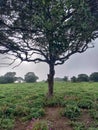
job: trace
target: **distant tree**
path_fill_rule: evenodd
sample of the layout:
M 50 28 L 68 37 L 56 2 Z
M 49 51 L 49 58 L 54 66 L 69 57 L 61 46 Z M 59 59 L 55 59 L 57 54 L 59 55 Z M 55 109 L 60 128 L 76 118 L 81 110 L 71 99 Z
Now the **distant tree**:
M 7 72 L 5 75 L 0 77 L 0 83 L 13 83 L 15 81 L 16 77 L 15 78 L 16 72 Z
M 87 74 L 79 74 L 77 80 L 79 82 L 88 82 L 89 80 L 89 78 Z
M 71 82 L 77 82 L 77 78 L 74 76 L 72 77 L 71 78 Z
M 63 81 L 63 78 L 57 77 L 56 78 L 55 76 L 54 81 Z
M 33 62 L 37 63 L 42 62 L 47 63 L 49 66 L 48 83 L 48 92 L 49 96 L 53 96 L 53 90 L 55 70 L 55 66 L 63 64 L 66 60 L 68 60 L 70 56 L 76 53 L 81 53 L 94 46 L 91 41 L 95 39 L 98 37 L 98 31 L 97 33 L 98 27 L 98 4 L 97 0 L 4 0 L 0 1 L 0 53 L 5 54 L 7 54 L 15 56 L 14 62 L 18 57 L 21 61 Z
M 6 82 L 5 77 L 4 76 L 0 76 L 0 84 L 5 84 Z
M 15 79 L 16 72 L 7 72 L 4 76 L 6 83 L 12 83 L 16 80 Z
M 24 80 L 29 83 L 36 82 L 38 78 L 34 73 L 35 72 L 28 72 L 25 76 Z
M 63 81 L 68 81 L 68 77 L 66 76 L 64 76 Z
M 15 80 L 19 80 L 17 79 L 22 80 L 24 79 L 21 77 L 15 77 Z
M 20 83 L 24 82 L 24 79 L 21 77 L 15 77 L 15 83 Z
M 95 72 L 91 74 L 89 78 L 89 80 L 94 82 L 98 82 L 98 72 Z

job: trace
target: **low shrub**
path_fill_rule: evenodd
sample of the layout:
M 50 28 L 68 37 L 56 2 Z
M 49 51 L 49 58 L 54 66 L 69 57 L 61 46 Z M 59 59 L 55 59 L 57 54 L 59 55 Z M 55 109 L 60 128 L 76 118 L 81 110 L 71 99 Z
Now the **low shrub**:
M 78 106 L 77 105 L 73 105 L 69 104 L 71 105 L 67 105 L 62 114 L 62 115 L 67 117 L 71 119 L 73 119 L 77 118 L 80 114 L 80 110 Z
M 38 119 L 36 121 L 34 118 L 31 120 L 31 124 L 30 122 L 29 127 L 28 125 L 26 130 L 52 130 L 51 127 L 50 123 L 46 122 L 48 121 L 42 120 L 42 121 Z
M 98 110 L 93 109 L 89 111 L 91 112 L 90 113 L 91 117 L 98 120 Z
M 27 116 L 30 112 L 29 108 L 27 107 L 17 105 L 14 112 L 14 116 Z
M 9 107 L 10 106 L 2 106 L 0 109 L 0 117 L 4 116 L 5 117 L 12 117 L 14 114 L 14 109 Z
M 63 98 L 61 97 L 54 96 L 50 98 L 46 98 L 44 101 L 44 106 L 51 107 L 61 106 Z
M 28 117 L 29 119 L 42 117 L 43 116 L 45 115 L 45 110 L 42 108 L 31 108 L 30 113 Z
M 93 106 L 93 102 L 91 100 L 87 99 L 81 99 L 78 103 L 78 107 L 84 109 L 91 109 Z
M 77 102 L 72 100 L 71 98 L 70 100 L 64 101 L 62 101 L 62 107 L 66 107 L 66 106 L 71 104 L 72 105 L 77 105 Z
M 85 125 L 83 123 L 75 121 L 76 122 L 72 121 L 71 123 L 71 127 L 72 126 L 74 130 L 86 130 Z
M 33 127 L 33 130 L 49 130 L 49 128 L 47 122 L 43 121 L 39 121 L 35 122 L 35 123 Z
M 14 124 L 14 120 L 9 118 L 0 118 L 0 130 L 13 130 Z
M 43 99 L 38 99 L 40 98 L 36 99 L 34 100 L 36 101 L 33 101 L 32 107 L 43 107 L 44 106 L 44 102 Z

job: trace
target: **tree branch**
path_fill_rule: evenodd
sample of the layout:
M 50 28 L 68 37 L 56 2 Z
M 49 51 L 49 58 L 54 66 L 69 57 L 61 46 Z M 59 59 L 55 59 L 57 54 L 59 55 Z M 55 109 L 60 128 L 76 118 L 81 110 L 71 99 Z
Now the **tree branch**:
M 34 33 L 41 32 L 43 31 L 39 29 L 35 30 L 37 29 L 31 29 L 20 27 L 15 27 L 14 25 L 14 27 L 7 24 L 1 19 L 0 20 L 0 26 L 1 24 L 4 25 L 9 28 L 10 30 L 9 30 L 6 28 L 5 32 L 6 31 L 8 31 L 12 30 L 19 31 L 19 30 L 25 32 L 29 32 Z M 4 32 L 4 29 L 3 30 Z M 1 30 L 0 29 L 0 31 L 1 31 Z

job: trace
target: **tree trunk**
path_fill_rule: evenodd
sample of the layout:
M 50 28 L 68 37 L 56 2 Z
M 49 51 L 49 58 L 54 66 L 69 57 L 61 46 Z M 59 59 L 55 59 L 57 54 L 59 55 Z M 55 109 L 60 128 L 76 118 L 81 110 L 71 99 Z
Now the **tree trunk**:
M 54 68 L 54 64 L 50 64 L 49 67 L 48 81 L 48 96 L 51 97 L 53 96 L 53 92 L 54 82 L 54 76 L 55 72 Z

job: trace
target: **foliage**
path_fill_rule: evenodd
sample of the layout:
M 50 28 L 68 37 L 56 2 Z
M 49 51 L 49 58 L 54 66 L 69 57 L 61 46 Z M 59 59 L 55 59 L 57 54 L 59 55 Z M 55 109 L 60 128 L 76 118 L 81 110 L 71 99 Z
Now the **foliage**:
M 98 72 L 95 72 L 91 74 L 90 77 L 90 81 L 98 82 Z
M 45 98 L 45 100 L 44 105 L 50 107 L 52 107 L 61 106 L 63 98 L 61 95 L 61 97 L 57 96 L 54 96 L 50 98 Z
M 47 123 L 46 122 L 42 122 L 38 121 L 40 122 L 36 122 L 33 129 L 36 130 L 40 130 L 38 129 L 43 130 L 49 130 L 48 127 Z
M 71 82 L 77 82 L 77 78 L 74 76 L 72 77 L 71 78 Z
M 84 74 L 79 74 L 77 80 L 79 82 L 88 82 L 89 80 L 89 79 L 88 75 Z
M 79 74 L 78 77 L 73 76 L 72 78 L 71 76 L 71 82 L 87 82 L 91 81 L 94 82 L 98 82 L 98 72 L 94 72 L 89 75 L 91 76 L 89 76 L 86 74 Z
M 55 76 L 54 81 L 59 81 L 57 82 L 63 81 L 63 78 L 57 77 L 56 78 Z
M 98 110 L 94 109 L 90 110 L 90 113 L 91 117 L 97 120 L 98 120 Z
M 45 110 L 42 108 L 38 108 L 34 107 L 36 108 L 31 108 L 30 113 L 31 114 L 27 117 L 30 119 L 32 119 L 32 117 L 36 119 L 45 115 Z
M 56 77 L 55 76 L 54 81 L 68 81 L 68 77 L 66 76 L 62 77 L 64 78 Z
M 80 115 L 80 110 L 78 106 L 74 105 L 70 105 L 72 104 L 68 105 L 67 104 L 66 108 L 65 108 L 63 113 L 62 114 L 62 115 L 67 117 L 71 119 L 74 119 Z
M 13 83 L 14 82 L 16 78 L 15 79 L 16 72 L 7 72 L 5 75 L 0 77 L 0 83 Z
M 76 121 L 72 121 L 71 124 L 74 128 L 74 130 L 86 130 L 85 125 L 82 123 Z
M 14 120 L 9 118 L 0 118 L 0 129 L 3 130 L 1 129 L 6 130 L 13 130 L 14 126 Z
M 18 117 L 28 116 L 29 112 L 30 114 L 30 109 L 28 107 L 24 106 L 20 105 L 22 104 L 19 105 L 20 104 L 16 105 L 13 112 L 14 116 L 18 116 L 16 117 L 20 116 Z
M 25 81 L 28 83 L 37 82 L 35 81 L 39 78 L 33 73 L 35 72 L 28 72 L 25 76 Z
M 52 130 L 50 124 L 46 121 L 42 120 L 44 121 L 42 121 L 38 119 L 36 121 L 34 118 L 31 120 L 31 124 L 27 127 L 27 130 Z
M 77 104 L 77 102 L 76 101 L 71 99 L 68 99 L 62 102 L 62 106 L 65 107 L 71 104 L 71 105 L 76 106 Z
M 0 83 L 2 84 L 6 83 L 6 80 L 4 76 L 0 76 Z
M 18 83 L 24 82 L 24 79 L 21 77 L 15 77 L 15 82 Z
M 81 99 L 78 104 L 79 108 L 88 109 L 92 108 L 94 104 L 93 104 L 92 100 L 88 99 L 90 100 L 86 99 Z

